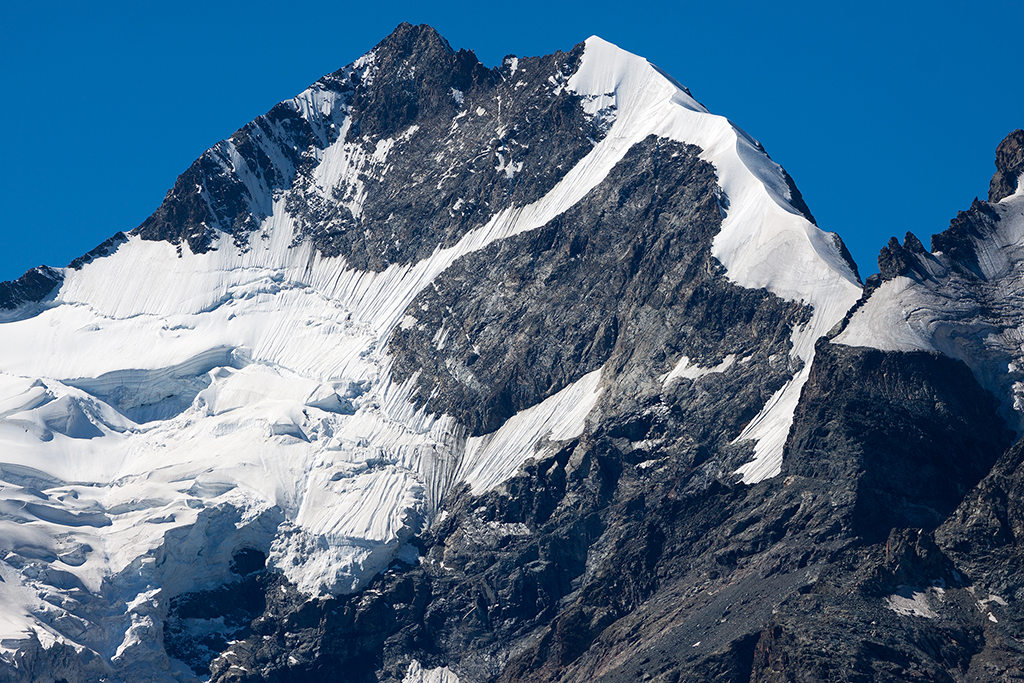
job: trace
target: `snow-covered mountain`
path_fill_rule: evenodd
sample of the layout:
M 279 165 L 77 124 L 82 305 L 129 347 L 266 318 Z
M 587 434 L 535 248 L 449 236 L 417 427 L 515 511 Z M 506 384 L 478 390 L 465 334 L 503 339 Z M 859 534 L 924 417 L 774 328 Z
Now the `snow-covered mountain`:
M 806 596 L 845 552 L 863 559 L 898 526 L 935 530 L 1011 443 L 987 389 L 1002 402 L 1002 415 L 1018 430 L 1021 351 L 1015 344 L 1019 192 L 957 218 L 943 255 L 929 256 L 909 242 L 885 251 L 898 262 L 865 292 L 841 239 L 816 227 L 793 182 L 756 141 L 648 62 L 593 36 L 567 53 L 506 60 L 490 70 L 425 26 L 402 25 L 376 48 L 219 142 L 182 174 L 152 217 L 62 269 L 39 268 L 0 288 L 0 579 L 0 681 L 359 680 L 589 680 L 698 671 L 741 671 L 784 647 L 778 607 L 791 596 Z M 935 495 L 863 477 L 890 425 L 847 426 L 888 362 L 884 377 L 916 388 L 878 395 L 874 401 L 952 406 L 896 424 L 923 433 L 958 470 Z M 893 620 L 919 604 L 895 588 L 875 600 Z M 893 451 L 926 443 L 897 429 Z M 1020 169 L 1006 161 L 999 183 L 1014 183 Z M 896 515 L 859 513 L 877 502 Z M 950 438 L 965 423 L 981 434 Z

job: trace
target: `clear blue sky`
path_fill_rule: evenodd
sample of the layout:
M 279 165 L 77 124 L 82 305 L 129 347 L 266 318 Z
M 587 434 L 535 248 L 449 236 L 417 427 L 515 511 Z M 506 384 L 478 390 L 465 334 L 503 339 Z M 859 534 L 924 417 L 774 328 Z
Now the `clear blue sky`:
M 433 8 L 422 2 L 199 2 L 149 3 L 14 1 L 0 3 L 0 180 L 4 201 L 0 221 L 0 280 L 12 279 L 39 263 L 62 267 L 115 232 L 134 228 L 157 207 L 178 174 L 208 147 L 325 74 L 359 57 L 403 21 L 433 24 L 455 48 L 471 48 L 487 66 L 497 65 L 505 54 L 534 55 L 566 50 L 593 33 L 647 58 L 683 82 L 712 111 L 727 116 L 759 140 L 793 176 L 822 228 L 842 234 L 865 276 L 876 271 L 876 253 L 891 235 L 913 230 L 925 243 L 976 196 L 985 197 L 996 145 L 1013 128 L 1024 127 L 1024 90 L 1019 83 L 1019 34 L 1024 6 L 1018 2 L 654 2 L 452 2 Z

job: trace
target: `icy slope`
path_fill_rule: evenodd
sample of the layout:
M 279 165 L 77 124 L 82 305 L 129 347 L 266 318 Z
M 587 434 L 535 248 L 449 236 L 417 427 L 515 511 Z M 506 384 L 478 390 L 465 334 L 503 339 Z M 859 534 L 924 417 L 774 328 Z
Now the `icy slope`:
M 794 353 L 805 365 L 739 437 L 756 440 L 757 459 L 741 471 L 751 482 L 778 473 L 785 438 L 817 338 L 839 320 L 861 291 L 836 242 L 793 208 L 786 176 L 744 132 L 706 110 L 647 61 L 591 37 L 574 74 L 553 73 L 543 87 L 577 94 L 591 118 L 609 123 L 604 135 L 538 199 L 486 213 L 460 237 L 430 245 L 425 256 L 360 270 L 310 237 L 327 222 L 363 215 L 371 181 L 380 183 L 425 132 L 415 124 L 375 140 L 354 137 L 351 103 L 325 80 L 275 109 L 276 113 L 205 154 L 194 187 L 180 181 L 191 212 L 173 241 L 149 240 L 156 217 L 135 234 L 70 269 L 40 311 L 18 308 L 0 328 L 0 465 L 7 537 L 1 646 L 8 651 L 26 647 L 29 637 L 92 651 L 119 671 L 172 669 L 156 644 L 168 596 L 228 580 L 233 554 L 248 547 L 267 553 L 271 565 L 308 593 L 356 591 L 397 557 L 415 561 L 405 541 L 427 523 L 443 495 L 464 483 L 476 494 L 499 485 L 544 443 L 579 436 L 601 394 L 599 370 L 518 415 L 493 434 L 472 438 L 454 419 L 414 409 L 407 384 L 392 384 L 385 344 L 417 294 L 461 257 L 497 241 L 543 227 L 595 189 L 632 146 L 652 135 L 697 145 L 718 172 L 726 221 L 712 248 L 733 282 L 814 306 L 813 318 L 793 334 Z M 380 56 L 372 52 L 346 70 L 365 81 L 384 77 L 372 68 Z M 330 197 L 344 213 L 325 217 L 307 208 L 311 199 Z M 510 182 L 528 167 L 501 155 L 497 171 Z M 286 143 L 293 127 L 308 138 L 308 147 L 291 154 Z M 258 169 L 238 150 L 255 143 L 267 165 Z M 483 112 L 483 107 L 452 116 L 452 131 Z
M 960 213 L 949 230 L 934 237 L 930 254 L 910 233 L 902 246 L 894 240 L 883 252 L 883 259 L 892 254 L 900 266 L 890 273 L 852 317 L 847 327 L 834 341 L 841 344 L 895 351 L 921 350 L 941 353 L 966 363 L 980 383 L 1000 400 L 1007 424 L 1020 435 L 1024 429 L 1024 305 L 1024 190 L 1018 186 L 1017 191 L 996 202 L 975 202 L 969 211 Z

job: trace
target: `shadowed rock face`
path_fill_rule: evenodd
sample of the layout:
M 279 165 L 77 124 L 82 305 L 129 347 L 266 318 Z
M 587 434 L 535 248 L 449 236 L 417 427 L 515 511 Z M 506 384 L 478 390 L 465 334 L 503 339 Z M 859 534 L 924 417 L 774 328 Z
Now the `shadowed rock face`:
M 29 271 L 16 280 L 7 282 L 0 282 L 0 309 L 14 310 L 25 304 L 42 301 L 62 282 L 63 277 L 60 271 L 44 266 L 40 266 Z
M 933 353 L 886 353 L 877 350 L 836 346 L 822 342 L 802 397 L 782 474 L 856 482 L 854 527 L 865 540 L 881 541 L 893 527 L 912 527 L 933 531 L 957 506 L 965 495 L 988 473 L 997 458 L 1009 445 L 1013 436 L 998 417 L 996 399 L 980 388 L 965 364 Z
M 1010 133 L 997 147 L 995 164 L 997 169 L 990 183 L 988 202 L 998 202 L 1016 191 L 1019 177 L 1021 172 L 1024 168 L 1024 131 L 1019 129 Z
M 941 251 L 949 258 L 951 266 L 959 273 L 967 277 L 983 278 L 979 264 L 975 244 L 975 240 L 983 240 L 993 234 L 998 217 L 990 205 L 975 199 L 968 211 L 959 211 L 946 231 L 933 235 L 931 247 L 933 252 Z
M 879 275 L 883 281 L 891 280 L 898 276 L 921 271 L 917 262 L 917 257 L 925 252 L 921 243 L 914 234 L 908 231 L 905 236 L 904 244 L 900 245 L 899 241 L 895 236 L 891 238 L 887 246 L 882 248 L 878 257 Z
M 268 592 L 275 602 L 257 622 L 261 631 L 216 661 L 213 680 L 296 680 L 345 672 L 355 681 L 401 681 L 412 658 L 427 666 L 448 666 L 468 681 L 694 681 L 913 680 L 917 670 L 934 680 L 961 680 L 963 670 L 1005 670 L 1010 648 L 978 609 L 972 583 L 983 565 L 959 562 L 950 539 L 974 537 L 963 525 L 990 526 L 989 540 L 1016 558 L 1019 462 L 1005 458 L 989 473 L 1010 441 L 993 401 L 961 363 L 933 354 L 905 354 L 836 346 L 822 341 L 790 434 L 783 475 L 749 488 L 706 478 L 706 468 L 670 436 L 698 428 L 702 416 L 679 405 L 653 421 L 642 407 L 623 410 L 592 435 L 568 443 L 553 457 L 529 464 L 501 489 L 478 497 L 457 495 L 446 502 L 447 517 L 417 540 L 425 559 L 416 568 L 400 565 L 380 577 L 368 593 L 321 603 L 314 608 L 286 590 Z M 273 664 L 248 677 L 229 667 L 286 660 L 297 648 L 305 655 L 283 669 Z M 1012 567 L 1001 570 L 1000 597 L 1011 591 L 1016 576 Z M 663 392 L 662 405 L 673 406 L 673 392 Z

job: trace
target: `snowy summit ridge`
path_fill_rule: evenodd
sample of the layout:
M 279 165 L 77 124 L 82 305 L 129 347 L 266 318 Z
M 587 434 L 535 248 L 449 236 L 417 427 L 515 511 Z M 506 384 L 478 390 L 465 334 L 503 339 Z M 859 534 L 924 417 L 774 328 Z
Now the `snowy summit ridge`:
M 426 27 L 402 26 L 367 55 L 323 79 L 206 151 L 177 181 L 155 213 L 137 228 L 63 270 L 39 270 L 0 289 L 7 309 L 0 327 L 0 497 L 4 501 L 0 657 L 13 676 L 33 660 L 126 680 L 189 680 L 196 675 L 161 645 L 173 597 L 237 580 L 239 558 L 255 552 L 306 596 L 359 592 L 383 569 L 425 561 L 413 539 L 436 520 L 447 497 L 497 491 L 528 462 L 541 461 L 613 420 L 626 393 L 682 405 L 701 382 L 761 377 L 744 421 L 725 425 L 713 462 L 724 476 L 737 467 L 748 484 L 778 475 L 795 408 L 812 363 L 815 340 L 833 327 L 860 296 L 861 286 L 838 238 L 817 228 L 797 206 L 791 180 L 746 132 L 707 110 L 653 65 L 594 36 L 568 53 L 513 59 L 489 70 Z M 587 284 L 595 318 L 562 320 L 565 310 L 528 292 L 559 293 L 567 272 Z M 727 303 L 693 322 L 667 303 L 675 298 L 696 309 L 709 287 Z M 537 336 L 558 325 L 581 332 L 578 344 Z M 715 310 L 748 310 L 742 332 Z M 473 272 L 494 286 L 473 300 Z M 652 341 L 629 360 L 626 348 L 646 334 Z M 582 238 L 571 231 L 583 223 L 606 227 Z M 660 264 L 664 277 L 644 279 L 648 262 Z M 658 320 L 656 333 L 644 333 L 644 315 Z M 537 319 L 532 338 L 515 327 Z M 510 320 L 503 334 L 491 323 Z

